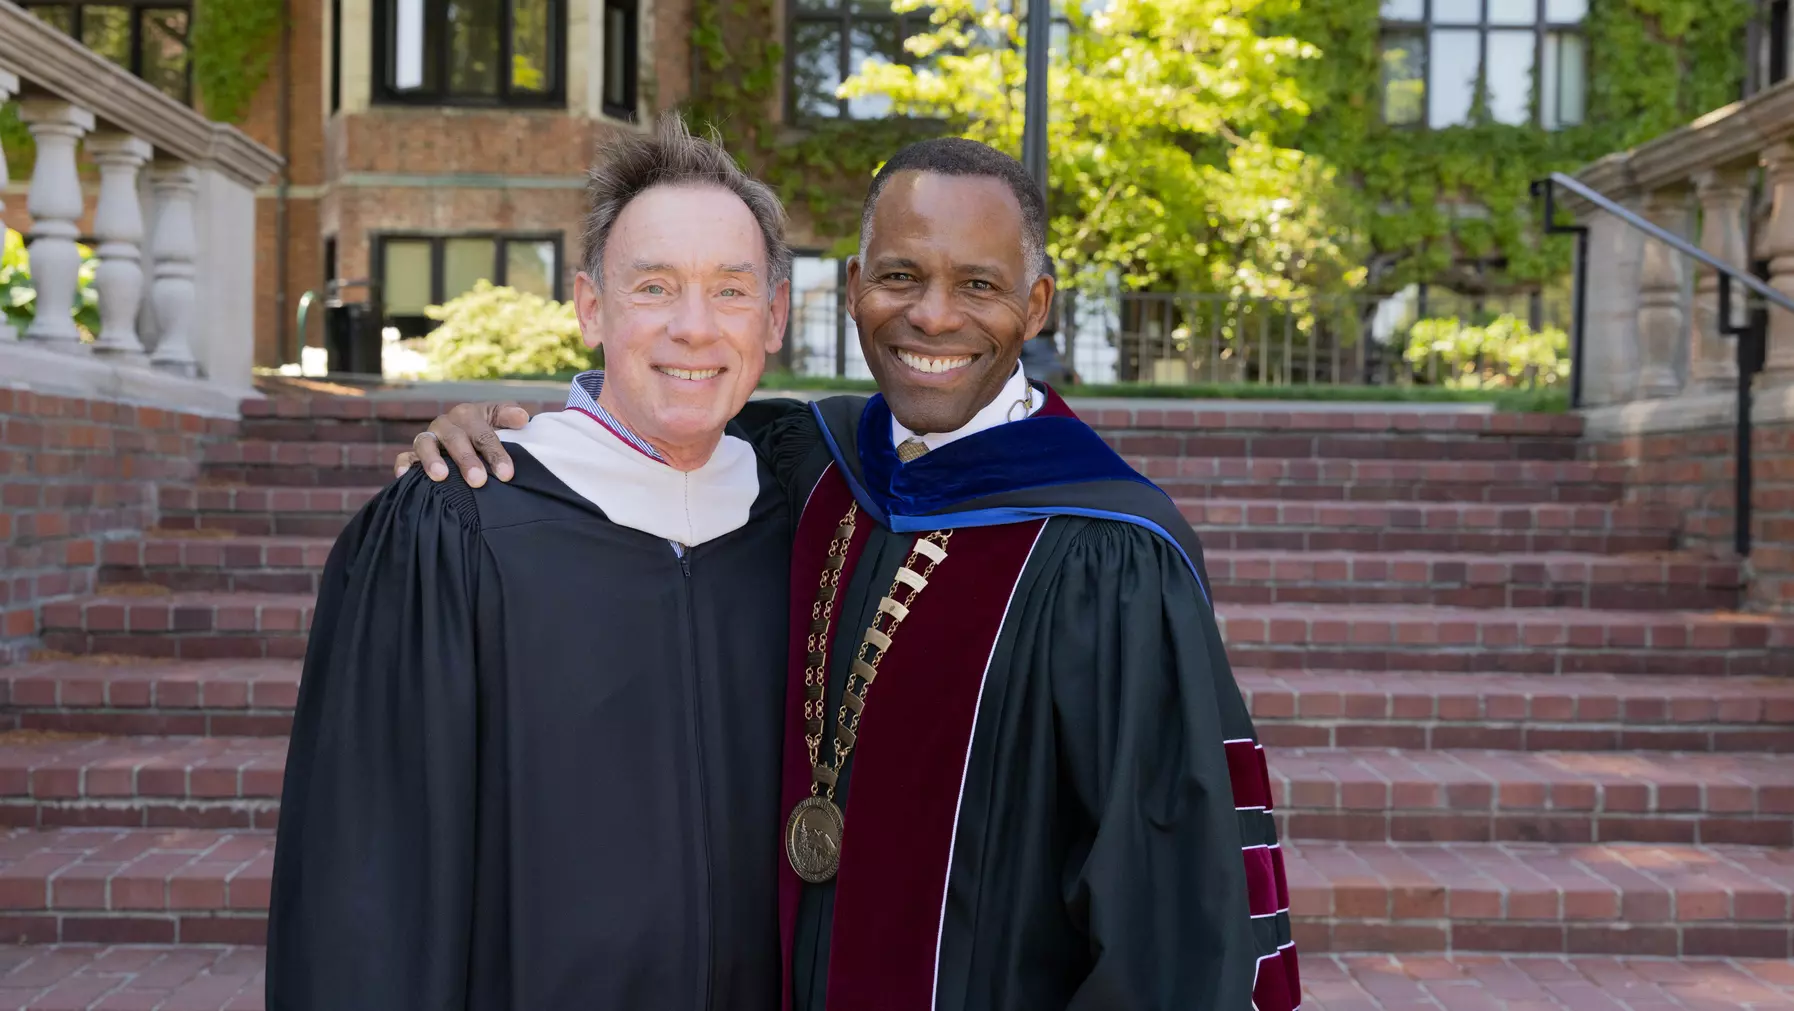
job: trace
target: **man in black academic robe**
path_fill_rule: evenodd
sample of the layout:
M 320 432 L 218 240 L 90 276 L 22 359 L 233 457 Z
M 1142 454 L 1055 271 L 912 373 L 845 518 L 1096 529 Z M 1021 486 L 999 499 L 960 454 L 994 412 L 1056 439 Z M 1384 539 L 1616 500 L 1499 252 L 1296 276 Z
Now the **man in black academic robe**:
M 743 420 L 797 512 L 792 552 L 780 904 L 786 1007 L 804 1011 L 1174 1011 L 1292 1011 L 1301 993 L 1265 759 L 1225 655 L 1196 538 L 1169 498 L 1123 462 L 1049 390 L 1027 383 L 1016 362 L 1020 344 L 1044 320 L 1044 208 L 1019 164 L 979 144 L 949 139 L 906 148 L 884 166 L 868 198 L 861 255 L 850 266 L 849 297 L 881 395 L 749 404 Z M 462 408 L 434 425 L 459 461 L 494 411 Z
M 787 504 L 750 445 L 723 427 L 746 399 L 783 330 L 788 260 L 776 198 L 740 173 L 723 149 L 692 137 L 669 115 L 654 136 L 618 142 L 592 186 L 594 247 L 577 286 L 581 327 L 606 345 L 610 383 L 575 383 L 566 411 L 539 416 L 510 438 L 514 477 L 482 488 L 408 474 L 362 509 L 339 538 L 324 572 L 292 731 L 273 875 L 267 973 L 269 1011 L 768 1011 L 778 1003 L 775 867 L 788 533 Z

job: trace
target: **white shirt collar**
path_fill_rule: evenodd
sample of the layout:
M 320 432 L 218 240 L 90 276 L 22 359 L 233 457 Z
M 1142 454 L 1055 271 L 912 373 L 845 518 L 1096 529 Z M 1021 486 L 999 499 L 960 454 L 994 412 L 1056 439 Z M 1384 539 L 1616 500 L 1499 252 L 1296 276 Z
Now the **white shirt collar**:
M 1035 413 L 1044 405 L 1044 396 L 1037 391 L 1033 392 L 1032 403 L 1025 415 L 1015 409 L 1017 403 L 1025 400 L 1029 394 L 1029 386 L 1019 361 L 1014 372 L 993 400 L 974 415 L 967 424 L 951 432 L 926 434 L 921 437 L 930 452 L 958 440 Z M 892 438 L 895 446 L 916 435 L 892 417 Z
M 725 434 L 709 460 L 699 469 L 684 473 L 654 459 L 586 413 L 570 410 L 537 414 L 524 429 L 500 432 L 500 440 L 524 447 L 539 462 L 577 494 L 594 504 L 614 523 L 665 538 L 677 545 L 696 546 L 744 527 L 760 488 L 754 449 L 742 440 Z

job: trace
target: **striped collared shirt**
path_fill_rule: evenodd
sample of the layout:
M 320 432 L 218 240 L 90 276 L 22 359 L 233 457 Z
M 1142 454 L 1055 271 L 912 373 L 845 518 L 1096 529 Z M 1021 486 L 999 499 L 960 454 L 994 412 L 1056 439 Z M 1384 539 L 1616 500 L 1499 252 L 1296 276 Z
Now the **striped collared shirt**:
M 625 442 L 652 459 L 664 463 L 664 457 L 648 443 L 630 430 L 598 403 L 604 380 L 604 372 L 600 369 L 577 374 L 572 381 L 565 407 L 569 410 L 576 410 L 591 417 Z

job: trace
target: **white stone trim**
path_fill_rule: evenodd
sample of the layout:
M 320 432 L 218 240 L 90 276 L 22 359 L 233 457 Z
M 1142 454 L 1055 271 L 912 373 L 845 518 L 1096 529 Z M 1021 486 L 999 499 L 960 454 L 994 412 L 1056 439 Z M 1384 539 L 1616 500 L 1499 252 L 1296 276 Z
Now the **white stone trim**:
M 238 418 L 243 399 L 261 399 L 263 395 L 251 386 L 227 386 L 206 380 L 185 378 L 114 359 L 74 356 L 22 343 L 0 342 L 0 385 L 41 394 L 105 400 L 213 417 Z

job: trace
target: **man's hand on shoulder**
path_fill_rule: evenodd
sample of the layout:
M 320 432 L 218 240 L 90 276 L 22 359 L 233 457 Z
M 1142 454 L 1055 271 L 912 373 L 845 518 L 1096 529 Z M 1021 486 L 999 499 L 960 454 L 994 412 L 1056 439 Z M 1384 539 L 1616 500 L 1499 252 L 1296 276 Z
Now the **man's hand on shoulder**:
M 395 477 L 403 476 L 412 466 L 421 463 L 427 476 L 436 483 L 446 480 L 449 474 L 448 464 L 444 460 L 445 453 L 460 471 L 469 486 L 477 488 L 485 484 L 488 468 L 502 481 L 509 481 L 514 476 L 514 467 L 497 433 L 497 429 L 521 429 L 529 422 L 528 412 L 516 403 L 459 404 L 434 420 L 426 431 L 414 438 L 411 451 L 399 454 L 395 461 Z

